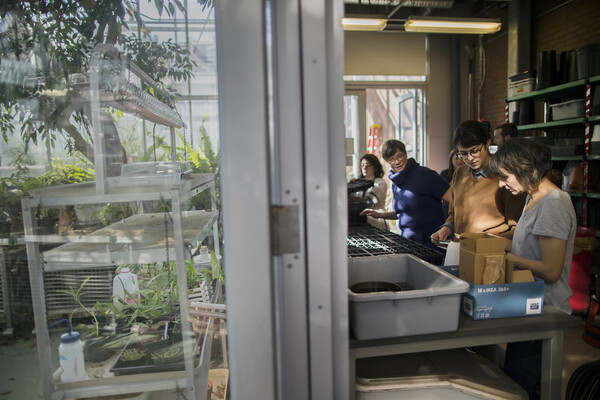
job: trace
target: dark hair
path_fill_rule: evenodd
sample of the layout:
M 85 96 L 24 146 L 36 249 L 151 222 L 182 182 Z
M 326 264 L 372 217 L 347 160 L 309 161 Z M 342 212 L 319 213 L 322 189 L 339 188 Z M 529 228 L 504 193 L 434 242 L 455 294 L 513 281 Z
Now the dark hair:
M 381 151 L 382 157 L 386 160 L 395 155 L 398 150 L 406 154 L 406 149 L 405 145 L 401 141 L 394 139 L 390 139 L 385 142 L 382 147 Z
M 374 167 L 374 173 L 375 177 L 381 178 L 382 177 L 384 173 L 382 165 L 379 160 L 378 157 L 372 154 L 366 154 L 362 156 L 360 161 L 366 160 L 367 161 Z M 361 172 L 361 178 L 363 178 L 364 177 Z
M 458 150 L 455 148 L 450 151 L 448 159 L 448 175 L 451 179 L 452 178 L 455 168 L 453 163 L 453 159 L 456 154 L 457 154 Z
M 475 120 L 468 120 L 460 123 L 455 131 L 453 141 L 454 147 L 459 145 L 466 148 L 479 145 L 486 144 L 491 138 L 489 131 L 489 123 L 485 124 Z
M 551 149 L 547 146 L 532 139 L 520 138 L 516 138 L 506 142 L 491 158 L 490 163 L 490 170 L 496 174 L 501 175 L 500 168 L 515 175 L 520 184 L 524 187 L 526 191 L 537 188 L 542 180 L 552 168 L 552 162 Z
M 512 123 L 504 123 L 499 125 L 494 129 L 496 130 L 500 130 L 503 140 L 508 134 L 511 138 L 512 139 L 518 137 L 519 133 L 518 134 L 518 129 L 516 125 Z

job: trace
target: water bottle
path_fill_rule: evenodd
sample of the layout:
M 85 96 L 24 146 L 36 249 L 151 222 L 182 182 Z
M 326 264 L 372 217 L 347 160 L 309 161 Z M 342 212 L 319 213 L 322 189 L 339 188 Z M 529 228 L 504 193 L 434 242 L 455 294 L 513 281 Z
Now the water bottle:
M 50 325 L 50 328 L 55 326 L 61 323 L 66 322 L 68 326 L 68 333 L 61 334 L 60 341 L 61 343 L 58 349 L 60 366 L 62 370 L 61 377 L 61 382 L 72 382 L 82 380 L 87 378 L 85 370 L 83 350 L 83 343 L 80 339 L 80 334 L 74 330 L 72 333 L 70 323 L 68 319 L 62 319 Z
M 113 279 L 113 304 L 119 309 L 123 308 L 123 303 L 128 305 L 139 302 L 139 287 L 137 275 L 131 272 L 128 267 L 124 267 Z
M 201 246 L 199 253 L 199 254 L 193 257 L 194 267 L 197 272 L 200 273 L 203 268 L 211 268 L 211 257 L 209 252 L 207 246 Z

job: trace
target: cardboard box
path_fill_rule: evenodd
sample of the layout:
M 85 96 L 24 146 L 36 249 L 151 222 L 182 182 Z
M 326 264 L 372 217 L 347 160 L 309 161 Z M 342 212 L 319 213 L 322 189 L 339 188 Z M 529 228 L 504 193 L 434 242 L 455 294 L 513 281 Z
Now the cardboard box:
M 518 270 L 514 268 L 514 261 L 506 261 L 506 283 L 534 282 L 534 276 L 530 270 Z
M 461 268 L 459 274 L 459 278 L 473 285 L 490 284 L 499 284 L 505 282 L 505 239 L 489 235 L 485 233 L 466 233 L 461 236 L 460 244 L 459 261 Z
M 505 283 L 505 266 L 504 253 L 474 253 L 460 248 L 459 263 L 461 266 L 459 278 L 471 284 L 480 285 L 485 283 L 490 284 L 494 284 Z
M 544 282 L 537 278 L 531 282 L 508 283 L 489 285 L 470 285 L 469 291 L 462 294 L 461 311 L 475 320 L 541 315 L 543 314 L 544 292 Z M 444 266 L 443 269 L 448 272 L 457 276 L 459 275 L 459 266 Z M 531 272 L 529 271 L 515 271 L 518 272 Z
M 504 238 L 498 237 L 485 233 L 463 233 L 460 238 L 461 251 L 463 249 L 477 253 L 498 253 L 505 254 L 505 244 L 506 240 Z

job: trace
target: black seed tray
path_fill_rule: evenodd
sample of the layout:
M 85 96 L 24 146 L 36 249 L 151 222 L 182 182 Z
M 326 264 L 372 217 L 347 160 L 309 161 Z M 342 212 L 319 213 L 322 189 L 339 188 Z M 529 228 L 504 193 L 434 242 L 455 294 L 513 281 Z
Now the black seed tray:
M 442 265 L 444 257 L 442 253 L 426 246 L 403 237 L 395 233 L 381 230 L 365 224 L 366 225 L 353 225 L 349 226 L 347 242 L 348 246 L 348 256 L 351 257 L 382 255 L 387 254 L 412 254 L 423 260 L 431 263 L 435 265 Z

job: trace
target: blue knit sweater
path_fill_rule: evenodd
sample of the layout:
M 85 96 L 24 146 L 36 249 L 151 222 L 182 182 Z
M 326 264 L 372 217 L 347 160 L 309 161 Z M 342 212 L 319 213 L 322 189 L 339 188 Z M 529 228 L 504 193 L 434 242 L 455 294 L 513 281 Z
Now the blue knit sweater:
M 432 233 L 436 232 L 443 223 L 444 219 L 441 202 L 441 198 L 450 186 L 438 173 L 426 167 L 421 166 L 411 157 L 402 171 L 397 173 L 390 171 L 388 175 L 393 184 L 393 208 L 398 218 L 398 227 L 401 231 L 402 236 L 428 246 L 435 248 L 429 237 Z

